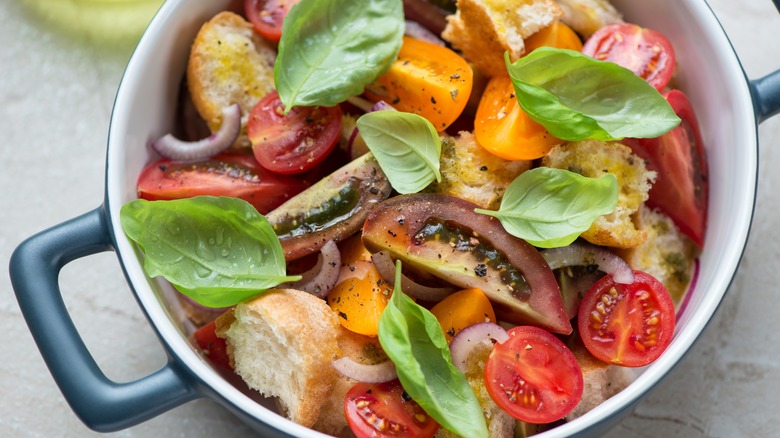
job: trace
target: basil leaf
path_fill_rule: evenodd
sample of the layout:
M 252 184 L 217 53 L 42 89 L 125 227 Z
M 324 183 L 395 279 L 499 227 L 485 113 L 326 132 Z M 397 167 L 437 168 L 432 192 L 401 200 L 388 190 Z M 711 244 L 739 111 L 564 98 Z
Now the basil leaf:
M 583 232 L 589 229 L 595 219 L 602 215 L 611 213 L 615 210 L 618 198 L 618 189 L 617 178 L 612 174 L 607 174 L 597 179 L 583 176 L 566 170 L 544 167 L 540 167 L 522 173 L 507 188 L 498 211 L 475 209 L 475 211 L 498 218 L 508 233 L 525 240 L 535 246 L 545 248 L 561 247 L 570 244 Z
M 449 349 L 440 324 L 430 311 L 418 305 L 401 291 L 401 263 L 397 260 L 395 288 L 387 305 L 380 318 L 378 335 L 381 346 L 388 356 L 397 366 L 399 380 L 407 393 L 434 419 L 443 427 L 461 436 L 468 437 L 488 437 L 488 430 L 481 406 L 464 374 L 453 365 Z
M 374 156 L 395 190 L 402 194 L 417 193 L 434 181 L 441 181 L 440 164 L 441 140 L 434 126 L 425 118 L 416 114 L 396 111 L 375 111 L 361 116 L 356 123 L 359 131 L 365 143 Z
M 405 26 L 402 0 L 303 0 L 291 8 L 283 23 L 282 35 L 278 48 L 278 54 L 274 68 L 274 77 L 277 90 L 287 112 L 292 106 L 332 106 L 363 92 L 365 86 L 387 70 L 396 59 L 401 47 Z
M 579 52 L 545 47 L 539 49 L 513 63 L 505 56 L 507 67 L 513 82 L 519 104 L 531 118 L 542 125 L 554 136 L 563 140 L 576 141 L 589 138 L 609 141 L 626 137 L 641 138 L 652 138 L 662 135 L 678 125 L 680 121 L 668 103 L 657 90 L 631 71 L 614 63 L 595 60 Z
M 120 216 L 122 228 L 129 238 L 136 242 L 144 253 L 144 271 L 151 277 L 163 276 L 181 292 L 204 306 L 213 307 L 226 307 L 239 303 L 283 282 L 297 280 L 301 276 L 287 276 L 284 254 L 279 241 L 268 221 L 246 202 L 235 198 L 202 196 L 193 198 L 163 201 L 134 200 L 122 206 Z

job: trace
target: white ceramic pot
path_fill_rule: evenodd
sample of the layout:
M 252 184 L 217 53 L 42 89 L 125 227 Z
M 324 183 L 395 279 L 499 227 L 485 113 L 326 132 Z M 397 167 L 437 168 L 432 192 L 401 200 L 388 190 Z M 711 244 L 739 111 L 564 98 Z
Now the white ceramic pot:
M 106 177 L 106 197 L 102 207 L 30 238 L 18 247 L 11 260 L 12 281 L 23 314 L 54 377 L 71 406 L 86 425 L 101 432 L 126 428 L 197 397 L 210 397 L 224 405 L 265 436 L 323 436 L 283 418 L 237 389 L 205 362 L 188 341 L 189 328 L 182 321 L 180 309 L 165 297 L 172 291 L 163 283 L 146 278 L 136 249 L 122 232 L 119 220 L 120 206 L 136 197 L 136 180 L 143 166 L 151 160 L 150 141 L 170 131 L 179 88 L 192 39 L 201 24 L 220 10 L 238 5 L 227 0 L 198 1 L 168 0 L 151 23 L 130 61 L 119 88 L 110 125 Z M 730 285 L 747 242 L 755 200 L 758 156 L 757 123 L 780 110 L 780 73 L 753 82 L 747 79 L 725 34 L 709 6 L 702 0 L 613 0 L 628 20 L 662 31 L 672 42 L 679 58 L 679 86 L 687 93 L 696 109 L 707 150 L 710 175 L 709 212 L 706 245 L 701 255 L 698 284 L 680 318 L 674 339 L 668 350 L 626 389 L 578 419 L 538 436 L 598 435 L 621 419 L 680 361 L 705 328 Z M 71 260 L 105 250 L 117 251 L 131 289 L 170 356 L 168 364 L 156 373 L 129 383 L 113 383 L 97 367 L 72 324 L 63 303 L 57 283 L 58 271 Z

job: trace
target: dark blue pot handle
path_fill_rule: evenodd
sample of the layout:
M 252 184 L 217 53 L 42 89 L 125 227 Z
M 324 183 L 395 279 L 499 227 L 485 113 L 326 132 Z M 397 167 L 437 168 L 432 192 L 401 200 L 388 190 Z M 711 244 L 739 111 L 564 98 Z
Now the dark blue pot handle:
M 780 71 L 776 71 L 766 76 L 751 81 L 750 84 L 751 93 L 756 114 L 757 121 L 760 123 L 780 112 Z
M 12 283 L 23 315 L 45 361 L 61 391 L 73 410 L 88 427 L 101 432 L 116 431 L 137 424 L 199 396 L 189 382 L 186 372 L 171 361 L 158 371 L 134 381 L 118 383 L 108 379 L 95 362 L 78 333 L 65 307 L 58 282 L 58 275 L 63 266 L 76 259 L 112 249 L 113 243 L 105 212 L 102 207 L 30 237 L 18 246 L 11 257 L 10 272 Z

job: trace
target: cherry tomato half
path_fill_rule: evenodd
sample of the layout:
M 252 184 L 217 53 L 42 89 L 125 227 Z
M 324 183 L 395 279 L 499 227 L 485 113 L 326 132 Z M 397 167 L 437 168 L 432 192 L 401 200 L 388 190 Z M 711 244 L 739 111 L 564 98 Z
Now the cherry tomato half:
M 293 107 L 286 116 L 283 112 L 284 106 L 275 90 L 258 102 L 250 114 L 247 128 L 248 136 L 252 144 L 253 153 L 260 164 L 267 169 L 280 174 L 296 174 L 308 171 L 324 160 L 337 144 L 341 128 L 341 110 L 339 106 L 327 107 Z
M 656 31 L 628 23 L 618 23 L 603 27 L 593 34 L 584 44 L 582 52 L 598 60 L 609 61 L 625 67 L 644 79 L 660 91 L 666 86 L 674 73 L 676 57 L 673 47 L 668 39 L 662 34 Z
M 235 153 L 224 153 L 207 160 L 193 163 L 178 163 L 164 158 L 150 164 L 140 173 L 137 190 L 140 198 L 150 200 L 167 200 L 185 198 L 203 195 L 235 197 L 249 202 L 263 215 L 306 188 L 309 184 L 300 179 L 277 175 L 261 167 L 251 155 Z
M 275 42 L 279 41 L 281 37 L 283 21 L 292 6 L 301 0 L 245 0 L 244 6 L 245 14 L 257 32 L 268 40 Z
M 390 382 L 376 384 L 358 383 L 347 392 L 344 403 L 345 412 L 348 424 L 353 433 L 359 438 L 405 437 L 414 438 L 431 438 L 440 427 L 420 406 L 407 396 L 397 379 Z
M 219 338 L 216 334 L 216 321 L 212 321 L 197 329 L 192 335 L 195 343 L 215 366 L 227 370 L 232 370 L 228 353 L 225 339 Z
M 546 330 L 532 326 L 517 326 L 507 331 L 509 339 L 502 343 L 495 344 L 485 365 L 485 382 L 488 392 L 497 405 L 516 419 L 531 423 L 549 423 L 563 418 L 580 402 L 584 385 L 582 372 L 574 355 L 559 339 Z
M 708 167 L 703 143 L 694 111 L 686 95 L 678 90 L 672 90 L 663 95 L 683 122 L 671 131 L 657 138 L 639 140 L 633 144 L 629 143 L 637 154 L 648 161 L 648 169 L 657 171 L 657 179 L 649 193 L 648 205 L 659 209 L 671 217 L 680 230 L 701 247 L 704 241 L 707 221 L 708 199 Z
M 541 125 L 533 120 L 521 107 L 516 98 L 513 84 L 510 76 L 497 76 L 490 79 L 483 94 L 478 107 L 474 123 L 474 134 L 479 145 L 492 154 L 501 158 L 509 160 L 533 160 L 544 156 L 557 144 L 561 143 L 560 139 L 555 138 Z
M 635 282 L 629 285 L 616 283 L 611 275 L 607 275 L 594 284 L 583 299 L 579 310 L 578 319 L 579 330 L 583 343 L 589 352 L 602 361 L 630 367 L 639 367 L 649 364 L 659 357 L 671 342 L 674 331 L 676 317 L 673 300 L 663 284 L 649 274 L 634 270 Z

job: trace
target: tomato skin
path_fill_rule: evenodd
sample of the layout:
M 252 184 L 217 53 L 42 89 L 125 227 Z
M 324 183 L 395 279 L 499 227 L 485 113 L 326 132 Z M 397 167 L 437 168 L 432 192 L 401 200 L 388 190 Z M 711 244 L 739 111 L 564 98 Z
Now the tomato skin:
M 196 345 L 200 348 L 214 365 L 225 370 L 232 370 L 229 357 L 227 352 L 226 339 L 220 338 L 216 335 L 216 319 L 199 328 L 192 335 Z
M 397 59 L 385 73 L 366 87 L 365 96 L 375 102 L 383 100 L 398 110 L 418 114 L 430 121 L 438 132 L 442 132 L 453 123 L 464 110 L 471 94 L 474 78 L 473 70 L 462 57 L 450 49 L 431 43 L 404 36 L 402 46 Z
M 245 0 L 244 5 L 245 15 L 252 24 L 255 30 L 266 39 L 273 42 L 278 42 L 281 36 L 283 21 L 292 6 L 301 0 Z
M 557 20 L 555 22 L 533 34 L 525 41 L 525 47 L 526 53 L 530 53 L 537 48 L 542 47 L 552 47 L 577 51 L 581 51 L 583 46 L 582 42 L 576 32 L 568 26 Z
M 339 106 L 327 107 L 293 107 L 287 115 L 283 114 L 284 107 L 277 92 L 273 91 L 258 102 L 250 114 L 247 129 L 255 157 L 260 164 L 267 169 L 280 174 L 300 174 L 308 171 L 327 158 L 337 144 L 341 128 L 341 110 Z
M 494 323 L 496 322 L 495 314 L 492 306 L 488 298 L 480 289 L 474 288 L 469 288 L 454 293 L 448 296 L 433 306 L 430 310 L 432 314 L 436 317 L 442 327 L 446 339 L 448 343 L 452 340 L 455 335 L 463 329 L 471 325 L 488 321 Z
M 497 76 L 490 79 L 481 98 L 476 114 L 474 125 L 474 133 L 478 144 L 492 154 L 501 158 L 509 160 L 533 160 L 544 156 L 557 144 L 562 141 L 554 137 L 541 125 L 536 122 L 522 109 L 517 101 L 513 84 L 509 76 Z
M 694 111 L 686 95 L 678 90 L 670 90 L 663 95 L 682 121 L 675 129 L 657 138 L 641 139 L 629 144 L 636 154 L 647 160 L 648 169 L 657 171 L 657 179 L 649 193 L 648 206 L 659 209 L 671 217 L 680 230 L 702 248 L 706 232 L 708 205 L 708 168 L 704 146 Z
M 599 60 L 612 62 L 631 70 L 660 91 L 664 89 L 674 73 L 676 57 L 673 47 L 668 39 L 659 32 L 630 23 L 617 23 L 610 25 L 604 26 L 593 34 L 585 43 L 582 50 L 583 53 Z
M 344 409 L 348 424 L 353 433 L 359 438 L 381 438 L 385 437 L 428 438 L 433 437 L 440 426 L 412 400 L 406 396 L 398 380 L 389 382 L 376 384 L 360 383 L 355 384 L 347 393 L 344 403 Z
M 578 313 L 578 324 L 580 335 L 585 346 L 592 355 L 605 362 L 630 367 L 639 367 L 647 365 L 657 359 L 671 342 L 674 332 L 676 318 L 673 300 L 663 284 L 649 274 L 634 270 L 635 282 L 629 285 L 615 283 L 611 275 L 606 275 L 591 288 L 583 299 Z
M 549 423 L 563 418 L 580 402 L 584 385 L 582 372 L 574 355 L 558 338 L 545 330 L 532 326 L 517 326 L 507 331 L 510 337 L 507 341 L 495 345 L 489 356 L 485 366 L 485 382 L 488 392 L 497 405 L 516 419 L 531 423 Z
M 153 162 L 143 169 L 139 177 L 137 188 L 139 198 L 150 200 L 168 200 L 202 196 L 226 196 L 242 199 L 253 205 L 261 214 L 265 214 L 308 187 L 308 183 L 300 179 L 276 175 L 261 167 L 251 155 L 236 153 L 223 153 L 210 159 L 194 163 L 178 163 L 167 159 L 163 159 Z

